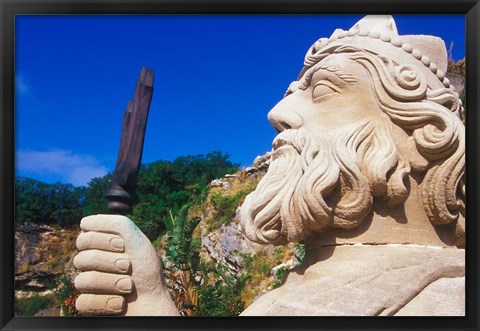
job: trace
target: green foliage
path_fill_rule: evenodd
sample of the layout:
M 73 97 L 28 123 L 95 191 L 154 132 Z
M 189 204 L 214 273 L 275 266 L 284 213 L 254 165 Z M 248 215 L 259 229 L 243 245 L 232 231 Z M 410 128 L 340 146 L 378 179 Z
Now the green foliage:
M 220 226 L 229 222 L 235 217 L 236 210 L 238 206 L 242 204 L 246 196 L 250 193 L 255 189 L 257 183 L 252 181 L 247 181 L 249 182 L 238 184 L 242 186 L 239 190 L 233 193 L 226 194 L 219 191 L 213 192 L 210 196 L 210 203 L 215 210 L 215 212 L 211 218 L 207 220 L 207 230 L 212 231 Z
M 200 221 L 200 218 L 187 219 L 189 204 L 183 205 L 175 217 L 171 212 L 165 222 L 167 229 L 167 246 L 166 253 L 170 263 L 165 264 L 165 274 L 169 281 L 167 284 L 171 284 L 170 288 L 173 300 L 181 315 L 186 316 L 191 316 L 195 315 L 195 310 L 198 304 L 198 283 L 195 279 L 195 273 L 200 260 L 199 252 L 201 244 L 201 238 L 193 238 L 193 233 Z
M 262 251 L 256 254 L 246 254 L 242 255 L 246 265 L 246 278 L 248 279 L 261 280 L 269 277 L 271 268 L 273 268 L 278 262 L 272 262 L 268 257 L 266 253 Z
M 15 313 L 20 316 L 33 316 L 38 312 L 43 309 L 55 307 L 57 308 L 62 307 L 62 309 L 64 316 L 77 316 L 78 312 L 75 307 L 75 301 L 79 294 L 78 290 L 75 289 L 71 281 L 63 274 L 57 281 L 47 285 L 47 287 L 54 290 L 54 294 L 42 296 L 37 293 L 30 297 L 26 298 L 15 299 Z
M 301 264 L 305 263 L 304 262 L 306 250 L 306 245 L 303 243 L 297 243 L 295 249 L 296 247 L 296 250 L 295 255 L 297 259 L 300 263 Z
M 79 222 L 82 216 L 83 202 L 83 197 L 86 189 L 82 187 L 78 188 L 68 184 L 54 183 L 56 184 L 48 184 L 34 179 L 21 177 L 15 177 L 15 218 L 16 222 L 29 222 L 51 224 L 57 224 L 64 227 L 68 227 Z
M 105 196 L 106 193 L 111 184 L 112 175 L 110 174 L 104 175 L 106 176 L 91 179 L 88 185 L 88 189 L 86 190 L 85 199 L 84 216 L 99 214 L 106 214 L 108 201 Z
M 141 167 L 139 175 L 137 191 L 140 201 L 134 208 L 131 218 L 147 236 L 151 240 L 155 240 L 165 229 L 164 221 L 170 217 L 169 211 L 178 212 L 182 206 L 190 202 L 198 204 L 204 200 L 209 190 L 209 184 L 213 179 L 222 177 L 226 174 L 237 171 L 239 167 L 228 160 L 228 155 L 221 152 L 213 152 L 205 155 L 201 154 L 194 156 L 190 155 L 177 158 L 173 162 L 165 161 L 157 161 Z
M 241 298 L 241 293 L 245 285 L 242 277 L 238 275 L 233 275 L 228 272 L 228 268 L 224 264 L 202 263 L 200 268 L 202 275 L 205 275 L 205 282 L 199 286 L 199 304 L 197 308 L 197 315 L 202 316 L 215 317 L 238 316 L 244 309 L 244 304 Z
M 206 285 L 200 287 L 199 298 L 200 302 L 197 312 L 198 316 L 221 317 L 237 316 L 244 310 L 244 306 L 239 294 L 238 286 L 231 287 L 222 285 L 224 283 L 220 281 L 214 285 Z
M 164 221 L 167 217 L 166 212 L 167 208 L 165 199 L 160 196 L 150 194 L 146 195 L 143 195 L 139 204 L 134 207 L 132 215 L 129 216 L 149 239 L 153 240 L 159 237 L 159 235 L 165 233 L 165 226 Z
M 284 267 L 280 267 L 275 275 L 275 280 L 273 284 L 273 287 L 274 289 L 280 287 L 283 283 L 288 270 Z
M 201 219 L 198 217 L 190 219 L 187 219 L 189 205 L 184 205 L 180 210 L 175 218 L 170 212 L 170 217 L 166 219 L 167 233 L 167 256 L 177 265 L 179 269 L 189 269 L 194 273 L 196 270 L 200 259 L 199 256 L 199 251 L 201 244 L 201 238 L 192 238 L 194 231 Z
M 238 195 L 224 195 L 220 192 L 214 192 L 210 197 L 210 201 L 211 205 L 215 208 L 215 213 L 209 221 L 208 231 L 211 231 L 220 226 L 229 222 L 235 215 L 236 208 L 240 205 L 239 201 L 241 197 Z
M 270 287 L 274 288 L 279 286 L 283 283 L 283 279 L 286 274 L 287 270 L 281 267 L 278 271 L 276 275 L 271 275 L 272 268 L 282 263 L 291 257 L 295 253 L 287 246 L 282 246 L 276 248 L 273 254 L 268 254 L 264 251 L 253 254 L 241 254 L 246 266 L 242 276 L 245 282 L 245 286 L 241 294 L 243 301 L 247 307 L 254 299 L 260 291 Z
M 53 304 L 55 299 L 54 296 L 50 295 L 44 296 L 40 296 L 37 292 L 32 296 L 27 298 L 15 299 L 15 314 L 19 316 L 34 316 L 38 312 L 43 309 L 47 308 Z
M 208 188 L 210 182 L 214 179 L 223 177 L 226 174 L 236 172 L 238 169 L 238 165 L 228 161 L 229 155 L 219 151 L 215 151 L 204 155 L 199 155 L 195 156 L 189 155 L 180 157 L 173 161 L 172 166 L 174 170 L 173 174 L 173 178 L 178 181 L 183 182 L 189 189 L 194 196 L 200 196 L 205 193 Z
M 150 240 L 154 240 L 165 231 L 164 220 L 169 217 L 169 210 L 176 212 L 185 204 L 190 201 L 198 203 L 204 200 L 208 192 L 209 184 L 213 179 L 222 177 L 228 173 L 238 171 L 238 165 L 228 161 L 228 154 L 217 151 L 208 154 L 182 156 L 173 161 L 158 161 L 142 166 L 138 178 L 137 193 L 141 202 L 135 206 L 131 218 Z M 83 215 L 106 214 L 108 202 L 104 195 L 110 186 L 112 174 L 101 177 L 92 179 L 86 187 L 74 187 L 69 184 L 49 184 L 29 178 L 17 177 L 15 181 L 16 185 L 16 193 L 15 202 L 17 222 L 33 222 L 68 226 L 78 223 Z
M 63 312 L 65 316 L 78 316 L 78 312 L 75 307 L 75 302 L 79 295 L 79 293 L 70 280 L 64 275 L 58 279 L 56 288 L 55 293 L 55 299 L 57 306 L 61 306 L 63 308 Z

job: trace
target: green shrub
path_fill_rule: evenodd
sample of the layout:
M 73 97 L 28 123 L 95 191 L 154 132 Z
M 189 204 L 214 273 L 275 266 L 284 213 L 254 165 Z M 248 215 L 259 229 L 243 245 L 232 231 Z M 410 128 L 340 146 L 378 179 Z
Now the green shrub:
M 214 192 L 210 197 L 210 201 L 211 205 L 215 208 L 215 213 L 209 221 L 207 230 L 211 231 L 220 226 L 227 223 L 234 218 L 236 209 L 240 203 L 240 197 L 236 195 L 224 195 L 220 192 Z
M 284 267 L 280 267 L 275 275 L 275 279 L 273 285 L 273 287 L 274 289 L 280 287 L 283 283 L 288 270 Z
M 205 155 L 201 154 L 195 156 L 189 155 L 179 157 L 172 162 L 162 160 L 147 164 L 141 167 L 138 179 L 138 187 L 137 191 L 140 203 L 135 206 L 131 218 L 150 240 L 154 240 L 166 230 L 164 221 L 170 217 L 170 210 L 176 215 L 186 203 L 201 204 L 207 195 L 210 183 L 213 179 L 222 177 L 226 174 L 237 171 L 239 167 L 228 160 L 228 154 L 216 151 Z
M 231 286 L 225 285 L 222 281 L 218 281 L 215 285 L 206 285 L 200 286 L 199 297 L 198 316 L 219 317 L 223 317 L 238 316 L 244 309 L 244 305 L 241 299 L 240 294 L 241 287 L 237 286 Z
M 215 210 L 212 217 L 207 220 L 207 230 L 212 231 L 220 226 L 229 222 L 235 217 L 236 210 L 243 202 L 246 196 L 254 190 L 258 182 L 255 181 L 248 180 L 244 182 L 237 182 L 236 185 L 240 188 L 235 192 L 223 193 L 219 191 L 213 192 L 210 196 L 209 202 Z
M 38 312 L 43 309 L 47 308 L 52 305 L 53 305 L 55 300 L 54 296 L 50 295 L 45 296 L 41 296 L 37 293 L 31 297 L 18 299 L 15 300 L 15 314 L 21 316 L 34 316 Z
M 297 243 L 295 246 L 295 250 L 296 250 L 295 254 L 297 259 L 302 265 L 304 262 L 306 250 L 306 245 L 303 243 Z
M 245 285 L 242 276 L 230 274 L 226 265 L 219 263 L 211 263 L 201 262 L 199 271 L 205 281 L 199 285 L 199 304 L 197 308 L 197 316 L 214 317 L 238 316 L 244 309 L 244 304 L 241 298 L 241 294 Z
M 57 286 L 55 292 L 55 304 L 63 308 L 63 312 L 65 316 L 78 316 L 79 314 L 75 307 L 75 303 L 80 293 L 74 286 L 72 282 L 64 275 L 57 281 Z

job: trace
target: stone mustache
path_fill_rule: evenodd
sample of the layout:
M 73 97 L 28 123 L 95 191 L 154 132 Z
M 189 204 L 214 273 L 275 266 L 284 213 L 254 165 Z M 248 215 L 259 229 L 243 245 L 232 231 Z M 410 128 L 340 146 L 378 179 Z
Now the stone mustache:
M 462 121 L 464 110 L 457 92 L 446 77 L 447 55 L 444 42 L 437 37 L 421 35 L 399 35 L 393 18 L 389 16 L 366 16 L 347 31 L 338 29 L 328 38 L 321 38 L 308 50 L 300 77 L 288 87 L 285 97 L 269 112 L 268 119 L 279 134 L 274 140 L 270 168 L 255 191 L 247 197 L 241 209 L 241 220 L 246 236 L 254 242 L 280 244 L 302 241 L 307 245 L 305 264 L 291 271 L 284 285 L 257 299 L 242 315 L 317 315 L 464 315 L 465 229 L 465 130 Z M 73 262 L 81 272 L 74 281 L 81 294 L 77 301 L 77 309 L 85 315 L 178 315 L 166 289 L 159 260 L 151 244 L 131 220 L 123 216 L 97 215 L 83 218 L 77 244 L 80 251 Z

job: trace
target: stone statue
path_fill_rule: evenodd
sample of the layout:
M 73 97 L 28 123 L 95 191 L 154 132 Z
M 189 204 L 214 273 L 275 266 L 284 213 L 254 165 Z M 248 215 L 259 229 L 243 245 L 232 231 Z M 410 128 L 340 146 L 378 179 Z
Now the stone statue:
M 273 141 L 272 160 L 268 171 L 254 192 L 247 197 L 241 209 L 241 221 L 247 237 L 254 242 L 280 244 L 302 241 L 307 245 L 305 263 L 290 272 L 283 286 L 262 296 L 244 311 L 242 315 L 324 316 L 329 315 L 365 316 L 388 315 L 464 315 L 465 227 L 465 185 L 464 180 L 465 152 L 464 113 L 458 94 L 445 76 L 447 59 L 444 42 L 437 37 L 421 35 L 399 35 L 391 16 L 366 16 L 348 31 L 336 30 L 330 38 L 321 38 L 309 49 L 299 79 L 290 85 L 284 98 L 270 111 L 268 118 L 279 134 Z M 78 238 L 79 253 L 74 264 L 83 272 L 74 281 L 81 293 L 76 306 L 81 312 L 93 314 L 176 315 L 162 279 L 160 265 L 151 244 L 127 217 L 98 215 L 85 218 L 81 225 L 84 232 Z

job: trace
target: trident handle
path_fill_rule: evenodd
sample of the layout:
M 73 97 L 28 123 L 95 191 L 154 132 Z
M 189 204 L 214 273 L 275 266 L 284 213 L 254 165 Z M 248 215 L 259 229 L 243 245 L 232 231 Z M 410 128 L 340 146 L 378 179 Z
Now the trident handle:
M 136 194 L 136 189 L 137 179 L 141 163 L 147 120 L 153 92 L 154 70 L 143 67 L 137 80 L 135 91 L 134 98 L 128 102 L 126 109 L 124 113 L 122 131 L 119 150 L 114 174 L 111 182 L 111 186 L 106 193 L 106 197 L 109 201 L 107 209 L 108 213 L 115 214 L 127 215 L 132 212 L 134 204 L 138 203 L 138 198 Z

